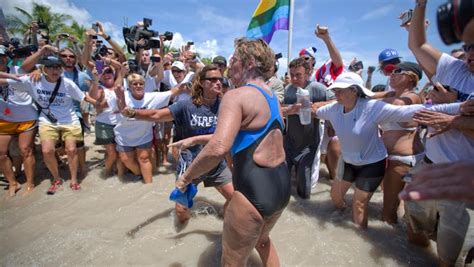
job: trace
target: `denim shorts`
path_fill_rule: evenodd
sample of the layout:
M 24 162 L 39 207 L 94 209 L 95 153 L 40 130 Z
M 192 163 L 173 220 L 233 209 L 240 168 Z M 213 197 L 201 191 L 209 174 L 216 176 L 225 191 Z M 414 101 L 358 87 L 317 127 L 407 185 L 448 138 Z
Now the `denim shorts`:
M 116 151 L 119 152 L 131 152 L 137 149 L 151 149 L 152 147 L 153 142 L 151 141 L 149 142 L 141 145 L 135 146 L 124 146 L 117 144 L 116 145 Z

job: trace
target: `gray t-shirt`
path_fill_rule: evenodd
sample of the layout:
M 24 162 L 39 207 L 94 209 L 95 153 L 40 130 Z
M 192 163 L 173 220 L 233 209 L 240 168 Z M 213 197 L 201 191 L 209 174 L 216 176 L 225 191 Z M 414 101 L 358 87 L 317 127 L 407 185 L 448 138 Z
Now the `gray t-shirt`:
M 221 99 L 218 99 L 213 106 L 202 105 L 198 106 L 194 105 L 191 99 L 178 101 L 168 107 L 172 115 L 178 133 L 180 138 L 183 139 L 195 136 L 202 135 L 213 134 L 217 125 L 217 116 Z M 209 172 L 206 176 L 212 176 L 220 173 L 227 167 L 225 162 L 223 159 L 215 169 Z M 196 145 L 188 148 L 192 153 L 192 158 L 194 159 L 202 149 L 204 145 Z
M 285 147 L 294 151 L 301 151 L 306 148 L 312 146 L 316 149 L 320 141 L 319 130 L 319 119 L 313 117 L 312 123 L 308 125 L 301 125 L 298 114 L 297 114 L 287 116 L 287 122 L 285 138 Z M 333 93 L 322 84 L 318 82 L 310 82 L 304 89 L 308 90 L 310 94 L 310 98 L 312 103 L 316 102 L 327 101 L 334 98 Z M 298 88 L 290 83 L 285 89 L 283 104 L 291 105 L 297 102 L 296 92 Z

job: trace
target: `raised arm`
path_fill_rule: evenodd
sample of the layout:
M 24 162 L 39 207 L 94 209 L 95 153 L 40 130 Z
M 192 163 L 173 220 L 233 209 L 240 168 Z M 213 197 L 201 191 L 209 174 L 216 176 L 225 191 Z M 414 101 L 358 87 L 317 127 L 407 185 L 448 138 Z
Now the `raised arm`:
M 336 68 L 343 66 L 343 61 L 341 55 L 339 51 L 336 47 L 329 34 L 329 30 L 328 29 L 324 27 L 320 27 L 319 24 L 318 24 L 315 30 L 315 35 L 322 40 L 325 44 L 328 50 L 333 66 Z
M 416 6 L 414 10 L 412 19 L 409 28 L 409 33 L 408 44 L 409 48 L 413 53 L 427 75 L 430 78 L 435 74 L 438 62 L 441 56 L 441 52 L 428 43 L 426 38 L 425 25 L 425 16 L 427 0 L 416 0 Z
M 113 49 L 118 55 L 118 59 L 120 62 L 124 62 L 126 61 L 126 57 L 120 45 L 111 38 L 111 36 L 106 34 L 102 23 L 101 22 L 97 22 L 99 31 L 98 32 L 97 34 L 103 38 L 110 44 Z
M 30 56 L 25 59 L 21 67 L 24 71 L 28 73 L 32 71 L 33 70 L 35 66 L 42 57 L 49 54 L 56 53 L 59 51 L 56 47 L 49 45 L 45 45 L 36 52 Z

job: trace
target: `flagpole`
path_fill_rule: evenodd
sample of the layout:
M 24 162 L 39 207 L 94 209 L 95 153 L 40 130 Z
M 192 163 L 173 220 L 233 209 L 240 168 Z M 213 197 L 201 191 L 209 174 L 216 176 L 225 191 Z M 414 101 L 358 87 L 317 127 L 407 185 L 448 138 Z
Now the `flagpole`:
M 288 61 L 287 59 L 288 64 L 291 60 L 292 39 L 293 20 L 294 1 L 296 0 L 290 0 L 290 4 L 289 19 L 288 39 Z M 288 65 L 286 66 L 288 69 Z

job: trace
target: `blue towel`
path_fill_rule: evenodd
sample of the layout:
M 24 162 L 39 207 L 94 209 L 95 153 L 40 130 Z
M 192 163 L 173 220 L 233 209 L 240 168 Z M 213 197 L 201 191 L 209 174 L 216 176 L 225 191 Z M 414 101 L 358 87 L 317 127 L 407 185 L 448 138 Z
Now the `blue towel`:
M 187 185 L 187 189 L 184 193 L 179 190 L 176 188 L 172 191 L 169 197 L 169 200 L 174 201 L 190 209 L 193 205 L 193 199 L 197 193 L 197 187 L 192 183 L 191 183 Z

